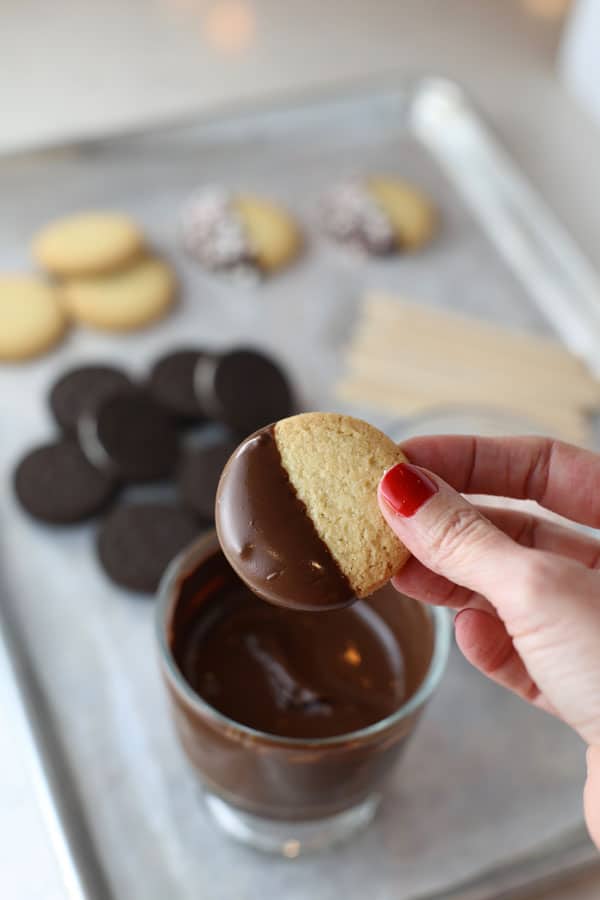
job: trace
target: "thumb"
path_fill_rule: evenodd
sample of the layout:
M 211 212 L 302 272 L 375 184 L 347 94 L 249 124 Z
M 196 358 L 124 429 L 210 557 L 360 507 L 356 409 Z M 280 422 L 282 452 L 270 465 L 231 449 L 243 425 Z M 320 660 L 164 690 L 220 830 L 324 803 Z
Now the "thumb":
M 590 744 L 600 747 L 600 614 L 598 574 L 575 561 L 538 550 L 527 549 L 515 543 L 437 476 L 410 463 L 400 463 L 385 473 L 379 485 L 378 498 L 383 515 L 397 536 L 424 566 L 451 581 L 486 597 L 500 614 L 508 634 L 532 681 L 542 693 L 547 703 Z M 593 771 L 587 797 L 591 798 L 598 786 L 597 773 Z M 590 823 L 595 838 L 600 821 L 592 817 Z
M 468 502 L 441 479 L 422 468 L 404 462 L 398 464 L 386 472 L 379 485 L 378 496 L 381 511 L 393 531 L 417 559 L 429 569 L 466 588 L 485 595 L 491 594 L 508 567 L 513 567 L 522 550 Z

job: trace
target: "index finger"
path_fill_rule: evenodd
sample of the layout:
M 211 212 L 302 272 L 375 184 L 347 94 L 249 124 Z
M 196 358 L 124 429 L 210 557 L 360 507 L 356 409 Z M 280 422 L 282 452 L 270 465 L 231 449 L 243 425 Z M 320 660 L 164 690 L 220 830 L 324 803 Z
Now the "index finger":
M 488 494 L 536 501 L 542 506 L 568 518 L 596 528 L 600 527 L 600 455 L 569 444 L 547 438 L 529 437 L 490 437 L 444 435 L 413 438 L 403 443 L 402 447 L 410 461 L 434 472 L 460 492 L 470 494 Z

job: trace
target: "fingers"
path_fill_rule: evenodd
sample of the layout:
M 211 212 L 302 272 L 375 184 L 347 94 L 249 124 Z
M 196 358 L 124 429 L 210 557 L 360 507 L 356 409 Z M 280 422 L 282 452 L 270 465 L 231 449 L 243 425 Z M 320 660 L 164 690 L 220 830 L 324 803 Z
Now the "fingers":
M 597 569 L 600 565 L 600 542 L 584 535 L 574 529 L 559 525 L 531 514 L 513 510 L 485 507 L 478 507 L 486 517 L 511 538 L 523 546 L 546 551 L 578 561 L 588 568 Z
M 457 490 L 464 493 L 489 494 L 535 500 L 543 506 L 569 518 L 594 527 L 600 527 L 600 456 L 565 443 L 537 437 L 493 438 L 462 436 L 417 437 L 402 445 L 411 462 L 435 472 Z
M 441 479 L 414 465 L 401 462 L 386 473 L 378 486 L 381 512 L 397 536 L 426 568 L 453 583 L 487 599 L 501 618 L 505 633 L 493 622 L 476 617 L 469 633 L 472 643 L 465 642 L 464 651 L 485 670 L 538 702 L 517 661 L 523 660 L 531 679 L 558 714 L 590 745 L 600 744 L 600 575 L 576 561 L 547 551 L 524 548 L 512 540 Z M 498 642 L 497 655 L 490 660 L 489 653 Z M 512 656 L 507 635 L 517 656 Z
M 477 507 L 482 514 L 512 539 L 525 547 L 548 551 L 578 561 L 588 568 L 595 569 L 600 568 L 600 543 L 582 535 L 575 531 L 518 511 Z M 462 587 L 431 571 L 413 557 L 392 581 L 398 590 L 420 601 L 459 609 L 473 604 L 474 592 Z
M 525 700 L 540 706 L 540 691 L 530 676 L 521 658 L 515 649 L 513 642 L 504 625 L 497 617 L 479 609 L 465 609 L 458 613 L 454 623 L 457 643 L 464 656 L 472 665 L 497 683 L 509 689 Z
M 402 569 L 392 580 L 395 588 L 399 591 L 413 598 L 425 603 L 459 609 L 473 602 L 474 598 L 478 596 L 477 592 L 457 584 L 447 578 L 432 571 L 424 565 L 415 557 L 411 557 Z
M 499 573 L 514 572 L 519 568 L 520 556 L 523 551 L 459 494 L 435 476 L 410 464 L 402 463 L 387 471 L 379 485 L 379 499 L 381 511 L 392 529 L 409 550 L 426 568 L 460 586 L 493 599 L 499 580 Z

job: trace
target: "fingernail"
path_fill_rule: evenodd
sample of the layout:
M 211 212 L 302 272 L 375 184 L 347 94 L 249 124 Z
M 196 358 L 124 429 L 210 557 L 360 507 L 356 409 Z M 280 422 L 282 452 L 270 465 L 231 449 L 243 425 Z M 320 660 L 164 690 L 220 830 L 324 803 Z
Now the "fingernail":
M 416 467 L 408 463 L 400 463 L 386 472 L 380 484 L 381 495 L 392 510 L 404 517 L 410 517 L 432 496 L 438 491 L 438 486 L 435 482 Z

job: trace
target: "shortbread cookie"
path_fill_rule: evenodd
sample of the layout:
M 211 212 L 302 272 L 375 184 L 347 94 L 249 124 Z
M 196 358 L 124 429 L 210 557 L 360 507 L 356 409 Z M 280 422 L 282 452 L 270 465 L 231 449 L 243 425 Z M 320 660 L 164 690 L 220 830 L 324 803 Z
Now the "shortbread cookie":
M 37 234 L 32 243 L 32 252 L 35 259 L 45 270 L 54 275 L 67 277 L 93 274 L 114 270 L 129 262 L 141 252 L 144 244 L 143 234 L 134 221 L 125 215 L 113 212 L 86 212 L 65 217 L 50 223 Z
M 323 226 L 330 236 L 342 243 L 346 243 L 374 255 L 386 255 L 397 252 L 416 250 L 427 243 L 435 232 L 437 216 L 433 206 L 420 190 L 401 180 L 387 177 L 374 176 L 361 179 L 350 179 L 336 186 L 325 195 L 322 206 Z
M 176 282 L 173 271 L 168 264 L 157 258 L 147 257 L 135 261 L 131 265 L 110 273 L 81 278 L 68 279 L 62 286 L 61 293 L 64 306 L 68 314 L 78 321 L 96 329 L 111 331 L 129 331 L 144 327 L 163 317 L 170 309 L 175 298 Z
M 251 435 L 239 446 L 225 467 L 219 486 L 216 507 L 216 525 L 222 549 L 233 568 L 252 590 L 272 603 L 302 609 L 325 609 L 343 606 L 355 599 L 368 596 L 398 572 L 408 557 L 408 551 L 397 539 L 379 512 L 376 489 L 384 471 L 406 458 L 394 442 L 369 424 L 351 417 L 329 413 L 306 413 L 282 420 Z
M 194 196 L 184 210 L 182 217 L 182 239 L 187 252 L 208 269 L 221 270 L 242 274 L 268 274 L 287 265 L 298 255 L 302 241 L 300 231 L 290 214 L 284 209 L 268 200 L 251 194 L 230 192 L 220 188 L 208 188 Z
M 272 272 L 290 263 L 297 255 L 300 249 L 301 241 L 300 231 L 287 210 L 261 197 L 246 193 L 235 195 L 232 202 L 234 210 L 240 218 L 248 234 L 251 248 L 261 270 L 265 272 Z
M 24 275 L 0 275 L 0 360 L 17 361 L 41 354 L 57 342 L 63 335 L 67 322 L 54 288 L 37 278 Z

